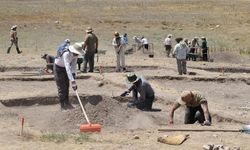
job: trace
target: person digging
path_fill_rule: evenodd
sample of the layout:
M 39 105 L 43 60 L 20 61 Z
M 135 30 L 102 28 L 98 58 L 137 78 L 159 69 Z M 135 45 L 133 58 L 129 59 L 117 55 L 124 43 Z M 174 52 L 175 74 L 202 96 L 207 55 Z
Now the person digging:
M 132 84 L 130 88 L 121 94 L 120 96 L 124 97 L 130 93 L 132 91 L 133 96 L 133 100 L 129 102 L 127 106 L 132 108 L 135 107 L 139 109 L 144 111 L 148 111 L 152 110 L 153 100 L 154 102 L 155 96 L 154 91 L 150 84 L 143 78 L 142 77 L 138 77 L 136 74 L 132 73 L 127 75 L 127 82 L 130 84 Z M 140 95 L 140 97 L 138 97 L 138 92 Z
M 170 118 L 169 123 L 172 124 L 174 123 L 174 114 L 175 110 L 179 108 L 180 106 L 184 105 L 186 106 L 185 111 L 185 117 L 184 124 L 193 124 L 198 121 L 199 123 L 203 125 L 210 126 L 211 124 L 211 116 L 209 112 L 208 105 L 206 98 L 197 91 L 183 91 L 181 94 L 181 96 L 174 104 L 170 111 Z

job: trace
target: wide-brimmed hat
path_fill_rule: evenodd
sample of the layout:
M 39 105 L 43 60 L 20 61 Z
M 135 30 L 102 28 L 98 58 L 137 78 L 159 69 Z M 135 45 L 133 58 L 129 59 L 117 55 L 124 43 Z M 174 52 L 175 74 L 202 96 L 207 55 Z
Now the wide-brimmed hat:
M 69 51 L 76 54 L 81 55 L 82 53 L 82 43 L 75 43 L 74 45 L 70 45 L 69 47 Z
M 203 40 L 207 39 L 205 37 L 201 37 L 202 41 Z
M 87 32 L 88 33 L 93 32 L 93 31 L 92 27 L 87 27 L 86 33 Z
M 139 79 L 139 78 L 135 73 L 131 73 L 127 75 L 127 82 L 130 84 L 132 84 L 138 81 Z
M 67 43 L 70 43 L 70 39 L 65 39 L 66 44 Z
M 15 25 L 11 27 L 11 31 L 12 30 L 17 28 L 17 25 Z
M 184 105 L 187 103 L 183 101 L 183 98 L 187 98 L 186 97 L 191 95 L 192 94 L 191 91 L 183 91 L 181 94 L 180 99 L 179 97 L 177 101 L 180 105 Z

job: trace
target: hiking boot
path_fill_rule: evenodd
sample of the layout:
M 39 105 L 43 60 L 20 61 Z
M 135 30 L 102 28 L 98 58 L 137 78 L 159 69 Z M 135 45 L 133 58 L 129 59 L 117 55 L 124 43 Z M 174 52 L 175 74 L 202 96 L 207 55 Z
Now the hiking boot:
M 123 72 L 126 72 L 127 71 L 125 67 L 123 68 Z
M 65 104 L 65 108 L 68 109 L 74 109 L 74 107 L 71 103 L 67 102 Z

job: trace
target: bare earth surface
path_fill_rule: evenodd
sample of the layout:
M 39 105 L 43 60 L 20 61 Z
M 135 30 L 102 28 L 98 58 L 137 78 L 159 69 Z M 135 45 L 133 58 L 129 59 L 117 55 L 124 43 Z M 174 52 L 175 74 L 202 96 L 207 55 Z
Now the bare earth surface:
M 220 144 L 231 147 L 239 147 L 243 150 L 249 150 L 250 134 L 235 132 L 157 132 L 159 128 L 206 129 L 240 129 L 245 125 L 250 124 L 250 103 L 249 99 L 250 83 L 250 60 L 248 55 L 240 55 L 237 50 L 249 48 L 249 30 L 250 2 L 246 0 L 232 1 L 214 1 L 210 0 L 206 1 L 194 0 L 187 1 L 155 0 L 121 1 L 117 2 L 112 0 L 94 1 L 68 0 L 21 1 L 13 0 L 1 0 L 0 5 L 0 33 L 7 36 L 0 36 L 0 149 L 7 150 L 22 149 L 60 149 L 64 150 L 73 149 L 130 149 L 140 149 L 200 150 L 207 143 Z M 74 91 L 70 88 L 70 100 L 76 108 L 63 112 L 61 111 L 58 102 L 56 85 L 51 74 L 43 74 L 39 71 L 45 66 L 45 62 L 40 57 L 42 53 L 46 52 L 53 55 L 58 44 L 66 38 L 70 38 L 74 42 L 83 40 L 84 33 L 87 26 L 92 26 L 99 37 L 101 50 L 106 50 L 106 54 L 99 54 L 99 61 L 95 60 L 95 72 L 85 74 L 78 72 L 77 77 L 78 91 L 91 122 L 102 124 L 102 133 L 84 134 L 79 133 L 79 125 L 86 123 L 75 95 Z M 129 34 L 131 48 L 133 35 L 146 35 L 154 45 L 155 54 L 153 59 L 140 51 L 126 56 L 126 64 L 129 72 L 133 72 L 144 77 L 150 82 L 156 93 L 156 100 L 152 107 L 162 110 L 159 112 L 145 112 L 127 107 L 127 102 L 131 99 L 131 95 L 125 98 L 118 97 L 128 86 L 125 80 L 126 73 L 115 73 L 115 58 L 111 44 L 114 30 Z M 230 49 L 233 51 L 213 51 L 210 56 L 215 62 L 187 61 L 188 75 L 177 75 L 176 59 L 165 57 L 162 41 L 168 33 L 172 33 L 174 37 L 183 36 L 190 38 L 197 36 L 206 36 L 211 47 Z M 183 90 L 198 90 L 206 96 L 214 123 L 209 127 L 205 127 L 198 124 L 190 125 L 183 125 L 184 108 L 178 109 L 175 114 L 175 125 L 168 125 L 168 117 L 170 108 Z M 13 46 L 10 55 L 5 54 L 8 43 L 8 36 L 9 28 L 14 24 L 19 24 L 18 33 L 23 54 L 17 55 Z M 173 146 L 157 142 L 157 138 L 164 135 L 174 135 L 179 133 L 191 135 L 189 139 L 179 146 Z M 21 123 L 20 118 L 25 118 L 24 127 L 24 133 L 20 137 Z M 140 139 L 134 139 L 136 135 Z M 220 27 L 216 28 L 219 23 Z

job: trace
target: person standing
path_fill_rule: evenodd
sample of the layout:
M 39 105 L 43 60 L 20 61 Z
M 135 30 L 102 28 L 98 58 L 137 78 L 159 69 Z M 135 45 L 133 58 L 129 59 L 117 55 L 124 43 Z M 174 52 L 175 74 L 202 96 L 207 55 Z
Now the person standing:
M 116 55 L 116 72 L 120 72 L 122 68 L 122 71 L 126 71 L 125 62 L 124 46 L 125 44 L 122 38 L 122 36 L 121 38 L 118 32 L 115 32 L 114 35 L 115 37 L 113 39 L 112 44 L 114 47 L 114 48 Z
M 174 123 L 174 113 L 180 106 L 184 105 L 186 106 L 185 111 L 185 117 L 184 124 L 192 124 L 196 122 L 197 121 L 202 124 L 208 126 L 212 125 L 211 124 L 211 116 L 209 112 L 208 105 L 206 98 L 201 94 L 197 91 L 183 91 L 181 94 L 181 96 L 174 104 L 170 111 L 169 119 L 169 123 L 172 124 Z
M 23 52 L 19 50 L 18 42 L 17 31 L 17 25 L 15 25 L 11 27 L 10 36 L 10 45 L 7 50 L 7 54 L 9 54 L 11 49 L 13 45 L 14 44 L 16 48 L 17 53 L 20 54 Z
M 99 52 L 98 51 L 98 40 L 97 36 L 93 33 L 93 31 L 92 27 L 88 27 L 86 31 L 86 34 L 83 46 L 83 50 L 85 50 L 84 60 L 82 72 L 85 73 L 87 72 L 87 65 L 89 62 L 89 68 L 88 72 L 93 72 L 94 68 L 94 61 L 95 53 Z
M 205 37 L 201 37 L 202 43 L 201 42 L 202 55 L 203 61 L 208 61 L 208 51 L 207 42 Z
M 176 44 L 174 49 L 173 54 L 177 61 L 177 67 L 179 75 L 185 74 L 187 73 L 186 64 L 186 60 L 187 54 L 189 50 L 189 49 L 185 42 L 181 40 L 183 40 L 183 38 L 177 38 L 176 40 L 177 44 Z
M 165 49 L 167 54 L 167 57 L 169 57 L 172 47 L 172 38 L 171 40 L 172 36 L 170 33 L 165 39 L 164 42 Z
M 55 59 L 54 67 L 54 71 L 55 79 L 58 91 L 59 98 L 61 106 L 61 110 L 69 109 L 73 108 L 73 107 L 69 101 L 69 82 L 71 82 L 71 87 L 72 85 L 73 90 L 77 90 L 77 85 L 75 80 L 76 74 L 76 67 L 78 55 L 81 55 L 82 49 L 82 44 L 80 43 L 75 43 L 74 45 L 70 45 L 66 52 L 64 51 L 61 56 Z
M 152 110 L 152 106 L 155 98 L 155 94 L 153 89 L 146 79 L 139 77 L 136 74 L 132 73 L 127 75 L 127 82 L 132 85 L 131 87 L 120 95 L 121 96 L 123 97 L 127 95 L 132 91 L 133 96 L 133 100 L 132 100 L 128 103 L 128 107 L 135 107 L 139 109 L 144 111 L 148 111 Z M 138 98 L 138 93 L 141 96 L 139 97 Z
M 191 45 L 190 52 L 189 52 L 192 56 L 192 60 L 195 61 L 196 61 L 196 55 L 198 47 L 200 47 L 198 40 L 198 37 L 193 37 L 195 38 L 191 40 Z

